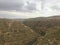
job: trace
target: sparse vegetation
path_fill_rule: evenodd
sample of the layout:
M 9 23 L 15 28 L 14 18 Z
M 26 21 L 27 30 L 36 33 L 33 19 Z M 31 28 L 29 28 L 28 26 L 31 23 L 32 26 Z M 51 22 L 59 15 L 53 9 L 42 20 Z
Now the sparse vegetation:
M 31 28 L 32 29 L 37 33 L 40 35 L 37 40 L 36 42 L 38 43 L 35 45 L 60 45 L 60 19 L 59 18 L 55 18 L 51 17 L 53 18 L 48 18 L 41 20 L 43 19 L 37 18 L 36 18 L 35 22 L 34 19 L 29 20 L 31 19 L 25 21 L 24 24 Z M 40 20 L 39 21 L 39 19 L 40 19 Z
M 41 17 L 41 20 L 39 17 L 38 19 L 36 18 L 35 22 L 34 19 L 29 20 L 31 19 L 24 21 L 23 20 L 23 24 L 21 21 L 10 20 L 4 19 L 0 19 L 0 45 L 60 45 L 60 19 L 55 18 L 57 19 L 53 18 L 49 19 L 51 18 L 43 18 L 43 21 Z M 36 22 L 36 20 L 37 20 L 37 21 Z
M 0 23 L 1 21 L 0 26 L 0 45 L 25 45 L 29 42 L 35 40 L 33 39 L 37 38 L 37 34 L 35 32 L 31 32 L 31 29 L 28 27 L 24 27 L 26 26 L 19 21 L 15 21 L 13 22 L 10 20 L 11 21 L 7 20 L 1 20 Z M 9 27 L 9 24 L 12 23 L 11 27 Z M 8 24 L 8 22 L 9 22 L 9 23 Z

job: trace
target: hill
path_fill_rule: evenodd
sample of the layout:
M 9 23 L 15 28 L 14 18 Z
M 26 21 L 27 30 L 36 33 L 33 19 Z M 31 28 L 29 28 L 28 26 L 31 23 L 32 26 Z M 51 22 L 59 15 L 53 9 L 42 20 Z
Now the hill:
M 33 44 L 35 41 L 38 35 L 31 29 L 23 24 L 22 22 L 18 21 L 10 20 L 0 19 L 0 45 L 24 45 Z M 32 43 L 32 41 L 33 41 L 33 42 Z
M 60 18 L 59 14 L 58 16 L 54 16 L 46 17 L 39 17 L 33 18 L 25 19 L 25 21 L 38 21 L 43 20 L 54 19 L 60 19 Z
M 59 28 L 60 24 L 60 21 L 59 16 L 54 16 L 52 17 L 44 17 L 38 18 L 40 17 L 36 18 L 28 19 L 25 21 L 23 23 L 32 29 L 36 32 L 41 34 L 41 32 L 47 32 L 45 31 L 49 28 L 52 28 L 58 26 Z
M 23 22 L 23 23 L 32 29 L 37 33 L 40 35 L 37 40 L 35 45 L 60 45 L 60 20 L 59 16 L 55 16 L 51 17 L 38 18 L 29 19 Z
M 49 17 L 45 18 L 47 17 L 43 17 L 39 18 L 41 17 L 29 19 L 23 21 L 17 20 L 19 19 L 14 20 L 10 19 L 0 19 L 0 45 L 60 45 L 60 20 L 58 15 L 57 17 L 55 16 L 51 17 Z

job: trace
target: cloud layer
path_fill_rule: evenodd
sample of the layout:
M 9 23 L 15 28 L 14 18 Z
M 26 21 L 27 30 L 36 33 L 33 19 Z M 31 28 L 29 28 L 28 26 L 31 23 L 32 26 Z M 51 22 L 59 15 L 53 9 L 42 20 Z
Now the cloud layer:
M 36 11 L 37 9 L 36 7 L 37 7 L 37 4 L 39 6 L 40 5 L 40 8 L 41 8 L 41 6 L 43 6 L 43 5 L 47 7 L 52 8 L 53 9 L 54 8 L 54 9 L 57 9 L 57 10 L 60 9 L 60 7 L 59 8 L 60 4 L 57 4 L 57 3 L 60 3 L 60 1 L 59 0 L 0 0 L 0 10 L 16 10 L 16 11 L 23 11 L 23 12 L 26 12 L 26 11 L 29 12 L 29 11 L 34 11 L 34 10 Z M 50 5 L 48 6 L 48 5 Z M 42 2 L 43 2 L 43 3 Z M 47 6 L 46 5 L 47 5 Z M 52 6 L 51 6 L 52 5 Z M 59 6 L 58 5 L 59 5 Z M 49 7 L 50 6 L 50 7 Z
M 20 17 L 20 18 L 23 17 L 23 18 L 26 17 L 27 18 L 27 17 L 37 17 L 37 16 L 41 16 L 41 13 L 42 15 L 46 16 L 50 14 L 51 15 L 57 14 L 57 12 L 60 12 L 60 0 L 0 0 L 0 16 L 2 16 L 2 17 L 8 17 L 9 18 L 9 17 L 14 17 L 14 18 L 17 17 L 17 18 Z M 35 13 L 38 15 L 35 15 Z M 10 12 L 9 14 L 8 12 Z M 18 14 L 17 12 L 19 12 Z M 60 13 L 58 13 L 59 15 Z M 5 13 L 4 13 L 5 10 Z M 6 12 L 6 11 L 8 11 Z M 12 13 L 12 12 L 14 12 Z M 32 14 L 30 15 L 30 14 Z M 22 15 L 24 15 L 22 16 Z M 1 13 L 2 12 L 2 13 Z M 13 14 L 14 13 L 14 14 Z M 22 14 L 21 14 L 22 13 Z M 28 14 L 29 13 L 29 14 Z M 34 15 L 35 15 L 35 16 Z
M 36 4 L 28 1 L 26 0 L 0 0 L 0 10 L 13 10 L 26 12 L 27 11 L 31 11 L 36 10 Z

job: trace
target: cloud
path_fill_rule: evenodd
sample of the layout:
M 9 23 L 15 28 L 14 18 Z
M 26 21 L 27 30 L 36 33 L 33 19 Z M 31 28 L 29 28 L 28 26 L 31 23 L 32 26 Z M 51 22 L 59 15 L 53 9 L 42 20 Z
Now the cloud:
M 36 10 L 36 4 L 34 3 L 30 3 L 28 4 L 27 4 L 26 8 L 29 10 Z
M 22 12 L 31 12 L 36 11 L 42 9 L 41 6 L 42 5 L 44 5 L 43 8 L 47 7 L 48 8 L 49 8 L 54 7 L 55 3 L 59 3 L 58 2 L 60 3 L 60 1 L 58 0 L 0 0 L 0 10 L 11 11 L 9 10 L 14 10 Z M 58 7 L 55 6 L 54 10 L 56 8 L 58 11 Z M 43 2 L 43 4 L 40 3 Z M 54 6 L 51 6 L 52 5 Z M 53 9 L 54 8 L 52 8 L 52 9 Z
M 10 10 L 14 10 L 18 11 L 25 12 L 36 10 L 36 4 L 34 3 L 33 2 L 28 4 L 27 2 L 30 2 L 26 0 L 0 0 L 0 10 L 5 10 L 9 11 Z M 25 5 L 26 4 L 28 5 Z
M 20 18 L 30 18 L 28 17 L 32 18 L 31 17 L 44 16 L 49 16 L 50 13 L 50 15 L 54 14 L 52 15 L 56 14 L 60 14 L 60 13 L 56 13 L 59 12 L 60 12 L 60 6 L 59 8 L 60 4 L 60 0 L 0 0 L 0 16 L 2 17 L 11 18 L 15 18 L 13 17 L 17 18 L 15 17 Z M 41 6 L 43 7 L 43 10 L 40 9 L 42 9 Z M 7 11 L 7 12 L 6 13 L 6 11 Z
M 56 11 L 60 11 L 60 3 L 57 3 L 51 7 L 52 9 Z
M 24 18 L 22 19 L 30 18 L 39 17 L 40 15 L 39 14 L 41 13 L 34 13 L 36 12 L 32 13 L 28 12 L 23 13 L 23 12 L 11 11 L 0 11 L 0 17 L 13 19 L 14 17 L 14 19 L 17 18 Z M 36 15 L 37 15 L 37 16 L 36 17 Z

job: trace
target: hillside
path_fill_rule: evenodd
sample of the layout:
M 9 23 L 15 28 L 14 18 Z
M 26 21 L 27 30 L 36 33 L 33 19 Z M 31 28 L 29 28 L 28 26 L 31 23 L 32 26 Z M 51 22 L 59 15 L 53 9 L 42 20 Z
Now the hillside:
M 36 39 L 38 35 L 31 29 L 23 24 L 19 21 L 10 20 L 0 19 L 0 45 L 24 45 L 33 44 Z M 32 43 L 32 41 L 33 41 L 33 42 Z
M 55 17 L 57 16 L 53 17 L 48 17 L 44 19 L 44 18 L 39 19 L 41 18 L 34 18 L 37 20 L 31 19 L 32 20 L 29 19 L 23 22 L 23 23 L 32 29 L 41 36 L 39 37 L 38 38 L 36 42 L 36 45 L 60 45 L 60 21 L 59 16 Z
M 8 19 L 0 19 L 0 45 L 60 45 L 60 19 L 55 17 L 54 18 L 50 17 L 46 17 L 48 18 L 34 18 L 30 20 L 31 19 L 24 20 L 23 22 L 19 20 L 14 20 L 10 19 L 12 20 Z M 37 20 L 34 20 L 35 19 Z
M 52 28 L 54 27 L 50 28 L 49 27 L 48 32 L 47 30 L 45 36 L 39 37 L 37 43 L 37 45 L 60 45 L 60 28 L 58 27 Z
M 60 20 L 58 15 L 58 17 L 54 16 L 56 17 L 47 17 L 41 18 L 43 17 L 39 18 L 40 17 L 37 18 L 29 19 L 23 22 L 23 23 L 32 29 L 36 32 L 40 34 L 41 34 L 42 31 L 42 33 L 45 32 L 46 34 L 46 30 L 49 28 L 60 27 Z M 34 19 L 35 19 L 35 20 L 34 21 Z
M 60 17 L 58 14 L 58 16 L 54 16 L 46 17 L 41 17 L 31 18 L 24 20 L 27 21 L 38 21 L 43 20 L 54 19 L 58 19 L 59 21 Z

